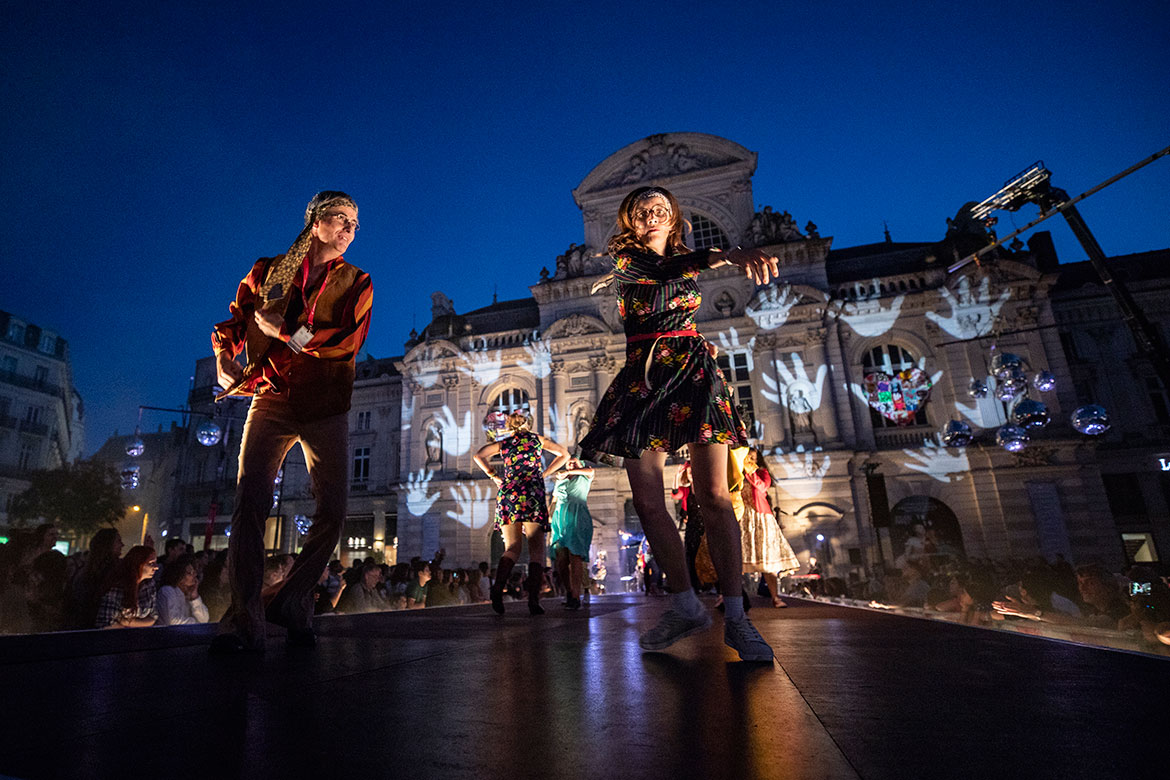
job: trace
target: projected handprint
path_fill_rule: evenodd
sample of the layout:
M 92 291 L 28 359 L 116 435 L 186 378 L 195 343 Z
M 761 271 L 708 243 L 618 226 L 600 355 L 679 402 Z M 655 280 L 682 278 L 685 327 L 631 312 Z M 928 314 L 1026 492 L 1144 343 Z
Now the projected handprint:
M 529 372 L 535 378 L 539 380 L 548 376 L 551 372 L 552 362 L 550 343 L 535 338 L 531 343 L 525 345 L 524 349 L 529 359 L 518 361 L 518 367 Z
M 784 405 L 799 413 L 808 413 L 817 409 L 821 405 L 825 380 L 828 372 L 828 365 L 822 364 L 817 370 L 814 380 L 799 353 L 790 353 L 792 367 L 791 371 L 783 360 L 776 363 L 777 378 L 774 379 L 765 372 L 760 375 L 765 387 L 761 392 L 765 399 L 777 405 Z
M 773 284 L 760 289 L 755 297 L 746 308 L 746 313 L 755 323 L 760 330 L 773 330 L 783 325 L 787 320 L 792 309 L 800 301 L 800 297 L 788 284 L 781 287 Z
M 741 343 L 739 334 L 736 328 L 732 327 L 727 331 L 718 333 L 719 341 L 719 345 L 724 352 L 741 351 L 747 350 L 749 355 L 755 344 L 755 338 L 750 339 L 746 344 Z
M 448 517 L 472 529 L 481 529 L 492 519 L 491 506 L 492 490 L 483 488 L 479 483 L 474 484 L 472 489 L 462 483 L 449 488 L 450 495 L 456 506 L 456 510 L 450 510 L 446 513 Z
M 440 495 L 438 491 L 428 495 L 429 484 L 433 475 L 433 471 L 425 469 L 420 469 L 417 474 L 408 474 L 407 484 L 400 486 L 407 494 L 407 509 L 414 517 L 420 517 L 427 513 Z
M 941 438 L 936 435 L 936 439 L 926 439 L 920 449 L 903 449 L 904 454 L 911 460 L 902 463 L 905 467 L 925 474 L 940 482 L 949 483 L 954 475 L 954 481 L 960 481 L 961 475 L 970 469 L 966 448 L 947 448 L 941 444 Z
M 796 453 L 774 456 L 773 461 L 784 472 L 784 476 L 777 480 L 777 486 L 796 499 L 808 499 L 817 496 L 821 491 L 823 480 L 831 465 L 830 455 L 826 453 L 818 463 L 810 451 L 802 456 Z
M 431 388 L 439 381 L 442 362 L 430 347 L 426 347 L 420 359 L 411 364 L 410 372 L 415 381 L 424 388 Z
M 471 411 L 465 412 L 463 425 L 459 425 L 449 406 L 444 406 L 440 415 L 435 419 L 442 431 L 442 449 L 451 456 L 461 456 L 470 450 L 472 439 L 472 430 Z
M 984 277 L 977 291 L 972 293 L 970 276 L 963 276 L 958 283 L 957 296 L 944 286 L 938 290 L 951 309 L 951 315 L 947 317 L 928 311 L 925 316 L 955 338 L 964 339 L 977 338 L 990 332 L 1001 308 L 1010 297 L 1010 289 L 1005 289 L 999 297 L 993 301 L 990 292 L 990 278 Z
M 411 428 L 415 405 L 415 395 L 404 388 L 402 405 L 400 418 L 401 420 L 401 430 L 405 431 Z
M 459 372 L 470 378 L 480 385 L 489 385 L 499 378 L 502 363 L 501 350 L 497 349 L 493 352 L 481 351 L 466 353 L 464 357 L 468 365 L 461 365 L 457 367 Z
M 565 442 L 570 441 L 567 420 L 562 419 L 558 405 L 553 402 L 548 414 L 548 437 L 557 442 Z
M 860 336 L 870 338 L 880 336 L 892 328 L 898 317 L 906 295 L 898 295 L 887 308 L 883 307 L 876 296 L 863 298 L 857 303 L 842 303 L 841 308 L 841 318 Z M 874 279 L 872 289 L 878 289 L 879 280 Z

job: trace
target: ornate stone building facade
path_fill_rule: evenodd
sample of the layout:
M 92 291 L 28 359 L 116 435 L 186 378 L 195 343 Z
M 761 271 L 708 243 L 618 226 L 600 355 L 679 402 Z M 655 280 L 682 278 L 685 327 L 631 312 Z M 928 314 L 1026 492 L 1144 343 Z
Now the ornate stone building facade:
M 591 296 L 590 288 L 610 267 L 603 253 L 621 198 L 638 184 L 661 184 L 675 193 L 691 226 L 687 240 L 697 247 L 758 246 L 780 258 L 781 279 L 760 289 L 729 267 L 702 274 L 699 327 L 720 350 L 721 363 L 776 481 L 771 493 L 785 533 L 804 562 L 814 555 L 829 574 L 858 582 L 899 561 L 907 539 L 921 524 L 941 549 L 992 558 L 1062 555 L 1079 562 L 1096 558 L 1115 568 L 1167 545 L 1170 448 L 1161 449 L 1170 426 L 1170 402 L 1142 364 L 1101 286 L 1086 279 L 1080 264 L 1059 266 L 1048 234 L 1041 233 L 988 261 L 949 275 L 945 266 L 972 236 L 958 219 L 942 242 L 880 243 L 836 250 L 811 221 L 801 228 L 787 211 L 755 206 L 751 184 L 757 155 L 728 140 L 693 132 L 644 138 L 604 159 L 572 193 L 583 214 L 584 237 L 542 270 L 534 258 L 532 298 L 501 302 L 460 314 L 442 291 L 432 296 L 432 320 L 397 359 L 360 361 L 352 416 L 353 482 L 342 559 L 372 555 L 402 560 L 443 547 L 454 566 L 497 558 L 493 536 L 494 488 L 472 464 L 472 453 L 486 442 L 481 422 L 489 410 L 529 407 L 537 430 L 575 449 L 601 396 L 624 361 L 625 343 L 612 289 Z M 1008 420 L 1012 404 L 968 394 L 973 378 L 995 387 L 988 370 L 993 347 L 1055 374 L 1056 390 L 1028 392 L 1046 405 L 1053 420 L 1022 452 L 1011 454 L 995 444 L 994 431 Z M 589 500 L 595 520 L 594 553 L 607 553 L 611 589 L 628 569 L 620 532 L 640 530 L 620 463 L 600 467 Z M 197 537 L 214 492 L 221 520 L 229 518 L 235 456 L 218 459 L 192 455 L 178 526 Z M 312 512 L 307 482 L 295 448 L 274 499 L 271 548 L 296 549 L 294 516 Z M 893 412 L 873 394 L 872 381 L 903 373 L 905 393 L 930 390 L 924 407 Z M 1066 423 L 1073 409 L 1092 400 L 1112 410 L 1115 429 L 1100 438 L 1081 436 Z M 1137 298 L 1155 321 L 1166 321 L 1167 278 L 1145 261 Z M 935 433 L 951 418 L 971 424 L 976 437 L 965 449 L 944 448 Z M 213 373 L 201 362 L 191 407 L 209 404 Z

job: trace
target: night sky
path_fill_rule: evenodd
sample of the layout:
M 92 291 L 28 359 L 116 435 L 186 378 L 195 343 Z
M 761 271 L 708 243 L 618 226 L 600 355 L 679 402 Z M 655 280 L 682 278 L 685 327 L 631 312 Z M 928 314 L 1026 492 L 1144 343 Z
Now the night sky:
M 759 153 L 754 199 L 817 225 L 840 248 L 881 241 L 884 221 L 895 241 L 934 241 L 963 202 L 982 199 L 1040 158 L 1073 196 L 1170 144 L 1170 7 L 1165 2 L 938 3 L 827 3 L 656 3 L 633 15 L 633 3 L 348 3 L 93 2 L 8 5 L 0 78 L 0 195 L 10 232 L 0 249 L 4 272 L 0 308 L 66 337 L 87 414 L 87 454 L 115 431 L 132 432 L 139 405 L 182 405 L 196 359 L 210 353 L 209 334 L 255 257 L 282 253 L 297 235 L 306 201 L 319 189 L 345 189 L 359 202 L 362 228 L 346 258 L 373 275 L 376 302 L 367 351 L 378 358 L 400 355 L 410 329 L 430 322 L 430 293 L 443 290 L 461 312 L 528 294 L 541 269 L 583 236 L 581 216 L 569 193 L 597 163 L 622 147 L 653 133 L 691 131 L 720 135 Z M 1078 206 L 1108 255 L 1170 247 L 1170 158 L 1161 159 Z M 1047 222 L 1064 261 L 1085 259 L 1065 223 Z M 1031 208 L 1000 218 L 1001 236 L 1035 216 Z M 144 430 L 170 422 L 165 414 L 147 413 Z

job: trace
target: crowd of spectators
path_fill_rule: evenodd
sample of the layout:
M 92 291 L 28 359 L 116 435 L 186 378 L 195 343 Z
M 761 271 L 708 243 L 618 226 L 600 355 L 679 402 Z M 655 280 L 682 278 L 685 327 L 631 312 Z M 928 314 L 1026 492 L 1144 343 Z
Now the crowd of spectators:
M 1039 557 L 998 561 L 968 558 L 952 554 L 939 555 L 923 554 L 901 561 L 901 568 L 865 583 L 851 584 L 840 578 L 828 578 L 811 587 L 805 578 L 793 578 L 797 588 L 817 590 L 817 594 L 869 601 L 872 605 L 922 609 L 926 613 L 945 613 L 961 622 L 973 625 L 992 625 L 999 621 L 1021 620 L 1050 625 L 1082 627 L 1137 635 L 1151 651 L 1170 654 L 1170 584 L 1153 567 L 1133 565 L 1118 574 L 1098 563 L 1088 563 L 1075 567 L 1061 556 L 1051 562 Z
M 18 530 L 0 549 L 0 633 L 29 633 L 84 629 L 104 629 L 217 622 L 231 603 L 225 550 L 196 552 L 185 540 L 169 538 L 159 556 L 151 539 L 127 549 L 117 529 L 103 528 L 94 534 L 87 550 L 68 557 L 53 548 L 58 538 L 57 528 L 48 524 L 29 530 Z M 487 603 L 495 571 L 485 562 L 462 568 L 444 567 L 445 553 L 440 549 L 429 562 L 417 558 L 393 566 L 368 558 L 352 561 L 348 567 L 334 559 L 323 572 L 314 594 L 316 614 L 353 614 L 443 606 Z M 267 602 L 276 596 L 296 557 L 292 554 L 274 554 L 265 561 L 263 598 Z M 505 588 L 505 597 L 516 601 L 526 598 L 522 588 L 524 572 L 516 571 Z M 546 573 L 546 589 L 549 594 L 558 592 L 554 579 Z

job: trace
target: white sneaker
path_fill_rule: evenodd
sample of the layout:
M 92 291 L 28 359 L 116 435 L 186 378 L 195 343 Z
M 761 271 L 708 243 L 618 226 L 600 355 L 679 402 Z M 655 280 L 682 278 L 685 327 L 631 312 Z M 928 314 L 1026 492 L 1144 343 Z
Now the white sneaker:
M 742 661 L 752 662 L 771 662 L 775 659 L 772 649 L 762 637 L 748 618 L 745 617 L 739 620 L 724 620 L 724 639 L 726 644 L 737 651 Z
M 708 612 L 704 609 L 692 618 L 671 608 L 663 615 L 658 624 L 641 635 L 639 642 L 641 648 L 646 651 L 656 651 L 664 649 L 684 638 L 706 630 L 712 625 L 712 619 Z

